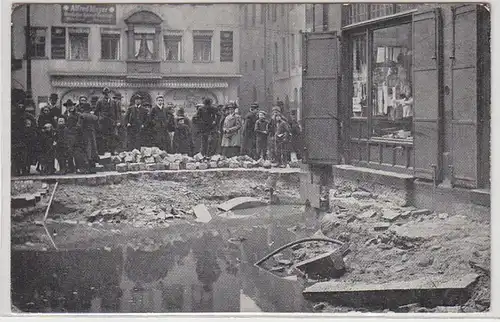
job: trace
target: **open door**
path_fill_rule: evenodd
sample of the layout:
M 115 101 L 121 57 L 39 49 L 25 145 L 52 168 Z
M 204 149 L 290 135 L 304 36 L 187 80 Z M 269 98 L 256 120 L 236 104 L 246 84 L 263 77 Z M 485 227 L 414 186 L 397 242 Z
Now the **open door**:
M 416 12 L 413 17 L 413 87 L 414 109 L 414 174 L 416 178 L 440 181 L 442 170 L 442 150 L 441 152 L 443 106 L 442 75 L 443 58 L 442 51 L 441 18 L 439 8 L 426 11 Z
M 339 79 L 338 75 L 339 65 L 339 40 L 336 32 L 315 32 L 303 34 L 303 89 L 302 93 L 304 138 L 305 148 L 305 161 L 309 164 L 339 164 L 339 130 L 340 121 L 338 117 L 338 93 Z

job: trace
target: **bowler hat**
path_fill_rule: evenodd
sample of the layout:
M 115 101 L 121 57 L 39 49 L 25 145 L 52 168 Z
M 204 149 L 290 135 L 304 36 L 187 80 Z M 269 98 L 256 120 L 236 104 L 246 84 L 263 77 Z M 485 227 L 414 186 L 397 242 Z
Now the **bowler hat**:
M 259 107 L 258 103 L 255 102 L 251 104 L 250 108 L 259 108 Z
M 110 93 L 110 89 L 108 87 L 104 87 L 102 91 L 102 93 L 107 94 L 105 93 Z
M 50 94 L 50 99 L 58 99 L 58 94 L 54 93 Z
M 272 108 L 272 112 L 281 112 L 281 111 L 280 107 L 276 106 L 275 106 L 273 107 Z
M 185 115 L 184 109 L 183 108 L 179 108 L 176 112 L 176 115 L 179 117 L 184 117 Z
M 70 99 L 69 99 L 62 105 L 68 107 L 70 106 L 73 106 L 74 104 L 74 102 Z
M 290 113 L 292 116 L 296 116 L 297 114 L 297 110 L 291 110 Z
M 208 105 L 212 103 L 212 100 L 209 98 L 204 98 L 203 100 L 203 104 Z
M 142 99 L 142 96 L 139 94 L 135 94 L 134 97 L 134 99 Z

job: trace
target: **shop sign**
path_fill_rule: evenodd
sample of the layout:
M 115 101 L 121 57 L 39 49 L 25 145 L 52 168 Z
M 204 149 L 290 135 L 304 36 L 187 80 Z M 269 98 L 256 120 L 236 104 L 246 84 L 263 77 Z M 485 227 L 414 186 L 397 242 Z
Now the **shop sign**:
M 220 36 L 220 61 L 223 62 L 232 62 L 233 60 L 233 32 L 231 31 L 221 31 Z
M 116 4 L 61 4 L 62 16 L 62 23 L 72 23 L 95 24 L 103 24 L 116 25 Z

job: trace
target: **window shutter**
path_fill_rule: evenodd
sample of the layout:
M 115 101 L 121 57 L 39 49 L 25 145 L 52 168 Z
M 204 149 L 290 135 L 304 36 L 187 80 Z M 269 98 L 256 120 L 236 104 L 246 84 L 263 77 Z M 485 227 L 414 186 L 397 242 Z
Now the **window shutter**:
M 473 188 L 477 187 L 477 174 L 478 168 L 477 159 L 477 117 L 478 113 L 477 94 L 477 42 L 478 32 L 477 28 L 478 18 L 476 5 L 457 5 L 452 8 L 454 22 L 453 29 L 454 35 L 452 67 L 452 88 L 451 92 L 452 98 L 452 140 L 453 170 L 454 184 Z
M 338 70 L 340 56 L 339 51 L 339 41 L 336 33 L 315 32 L 303 34 L 304 58 L 302 102 L 307 102 L 303 112 L 303 118 L 306 162 L 310 164 L 339 164 L 339 127 L 340 123 L 338 117 L 338 87 L 339 83 Z
M 414 175 L 418 178 L 440 181 L 442 169 L 441 152 L 442 129 L 443 99 L 441 68 L 442 70 L 442 47 L 441 20 L 439 8 L 421 12 L 416 12 L 413 16 L 413 87 L 414 109 Z

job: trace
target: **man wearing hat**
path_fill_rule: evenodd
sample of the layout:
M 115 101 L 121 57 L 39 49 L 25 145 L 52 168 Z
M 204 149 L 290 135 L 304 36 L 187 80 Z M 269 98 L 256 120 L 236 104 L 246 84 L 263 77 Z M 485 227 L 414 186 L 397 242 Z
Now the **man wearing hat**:
M 140 149 L 141 145 L 141 132 L 144 128 L 146 121 L 147 116 L 147 112 L 142 105 L 142 98 L 138 93 L 134 97 L 134 104 L 129 107 L 125 116 L 125 123 L 127 127 L 127 149 L 130 151 L 134 149 Z
M 229 158 L 239 155 L 240 151 L 241 141 L 240 135 L 239 135 L 241 127 L 241 121 L 240 117 L 236 113 L 237 104 L 231 103 L 225 106 L 229 113 L 225 118 L 223 126 L 222 140 L 221 144 L 224 155 Z
M 152 108 L 151 115 L 151 119 L 153 127 L 153 145 L 161 149 L 170 153 L 172 152 L 170 132 L 173 132 L 175 128 L 174 117 L 173 113 L 171 112 L 169 108 L 165 106 L 164 101 L 164 97 L 160 94 L 156 99 L 156 105 Z
M 203 106 L 198 109 L 197 114 L 199 118 L 200 126 L 201 143 L 200 152 L 203 156 L 209 156 L 213 150 L 210 146 L 214 144 L 214 135 L 216 131 L 217 125 L 217 110 L 212 104 L 212 100 L 209 98 L 205 98 L 203 101 Z
M 254 128 L 256 139 L 256 156 L 261 159 L 266 159 L 267 150 L 268 136 L 268 131 L 269 123 L 266 117 L 267 116 L 265 111 L 258 111 L 258 118 L 255 124 L 255 128 Z
M 119 117 L 115 103 L 110 97 L 110 89 L 106 87 L 102 90 L 103 97 L 99 99 L 96 105 L 95 114 L 99 119 L 99 130 L 98 147 L 100 155 L 106 152 L 115 153 L 115 136 L 116 124 L 119 123 Z
M 57 106 L 58 96 L 58 94 L 54 93 L 52 93 L 49 98 L 49 102 L 48 106 L 50 114 L 52 117 L 54 121 L 52 124 L 57 124 L 57 122 L 58 118 L 62 115 L 62 111 L 60 107 Z
M 302 141 L 301 134 L 301 128 L 299 123 L 297 119 L 297 110 L 292 110 L 290 113 L 290 118 L 289 122 L 291 137 L 291 143 L 290 150 L 291 152 L 296 154 L 297 158 L 300 159 L 301 157 L 302 148 L 301 139 Z
M 269 140 L 268 144 L 270 155 L 272 161 L 276 161 L 277 160 L 276 149 L 276 143 L 275 136 L 277 128 L 278 123 L 277 119 L 279 115 L 280 119 L 286 121 L 282 114 L 281 113 L 281 108 L 278 106 L 274 106 L 272 109 L 271 119 L 269 123 L 269 131 L 268 129 L 269 136 Z
M 78 100 L 78 104 L 75 107 L 77 112 L 79 113 L 83 112 L 82 105 L 83 104 L 88 102 L 88 100 L 87 96 L 83 95 L 80 95 Z
M 68 99 L 63 105 L 66 109 L 64 116 L 66 125 L 66 139 L 68 152 L 69 162 L 69 171 L 73 173 L 75 169 L 83 169 L 83 155 L 81 141 L 80 130 L 78 125 L 80 114 L 77 110 L 76 106 L 72 100 Z M 88 104 L 87 102 L 82 104 Z
M 184 110 L 182 107 L 178 109 L 176 114 L 175 129 L 173 136 L 173 150 L 175 153 L 186 154 L 192 157 L 193 153 L 193 142 L 192 133 L 189 120 L 185 116 Z
M 126 139 L 127 131 L 124 122 L 125 115 L 127 110 L 122 105 L 121 101 L 122 101 L 122 94 L 117 91 L 113 97 L 114 105 L 116 109 L 116 113 L 118 117 L 118 122 L 116 125 L 116 130 L 117 134 L 115 143 L 117 144 L 115 146 L 117 150 L 119 152 L 126 150 Z
M 99 155 L 97 149 L 96 135 L 96 131 L 98 126 L 98 117 L 90 112 L 92 109 L 90 103 L 85 103 L 81 105 L 83 111 L 79 117 L 78 126 L 81 130 L 81 144 L 83 155 L 83 161 L 86 173 L 92 173 L 96 163 L 99 161 Z
M 255 130 L 255 123 L 258 117 L 257 115 L 258 107 L 259 107 L 257 103 L 251 103 L 250 110 L 245 117 L 242 135 L 243 138 L 242 151 L 241 151 L 243 155 L 247 155 L 255 159 L 255 145 L 256 141 Z

